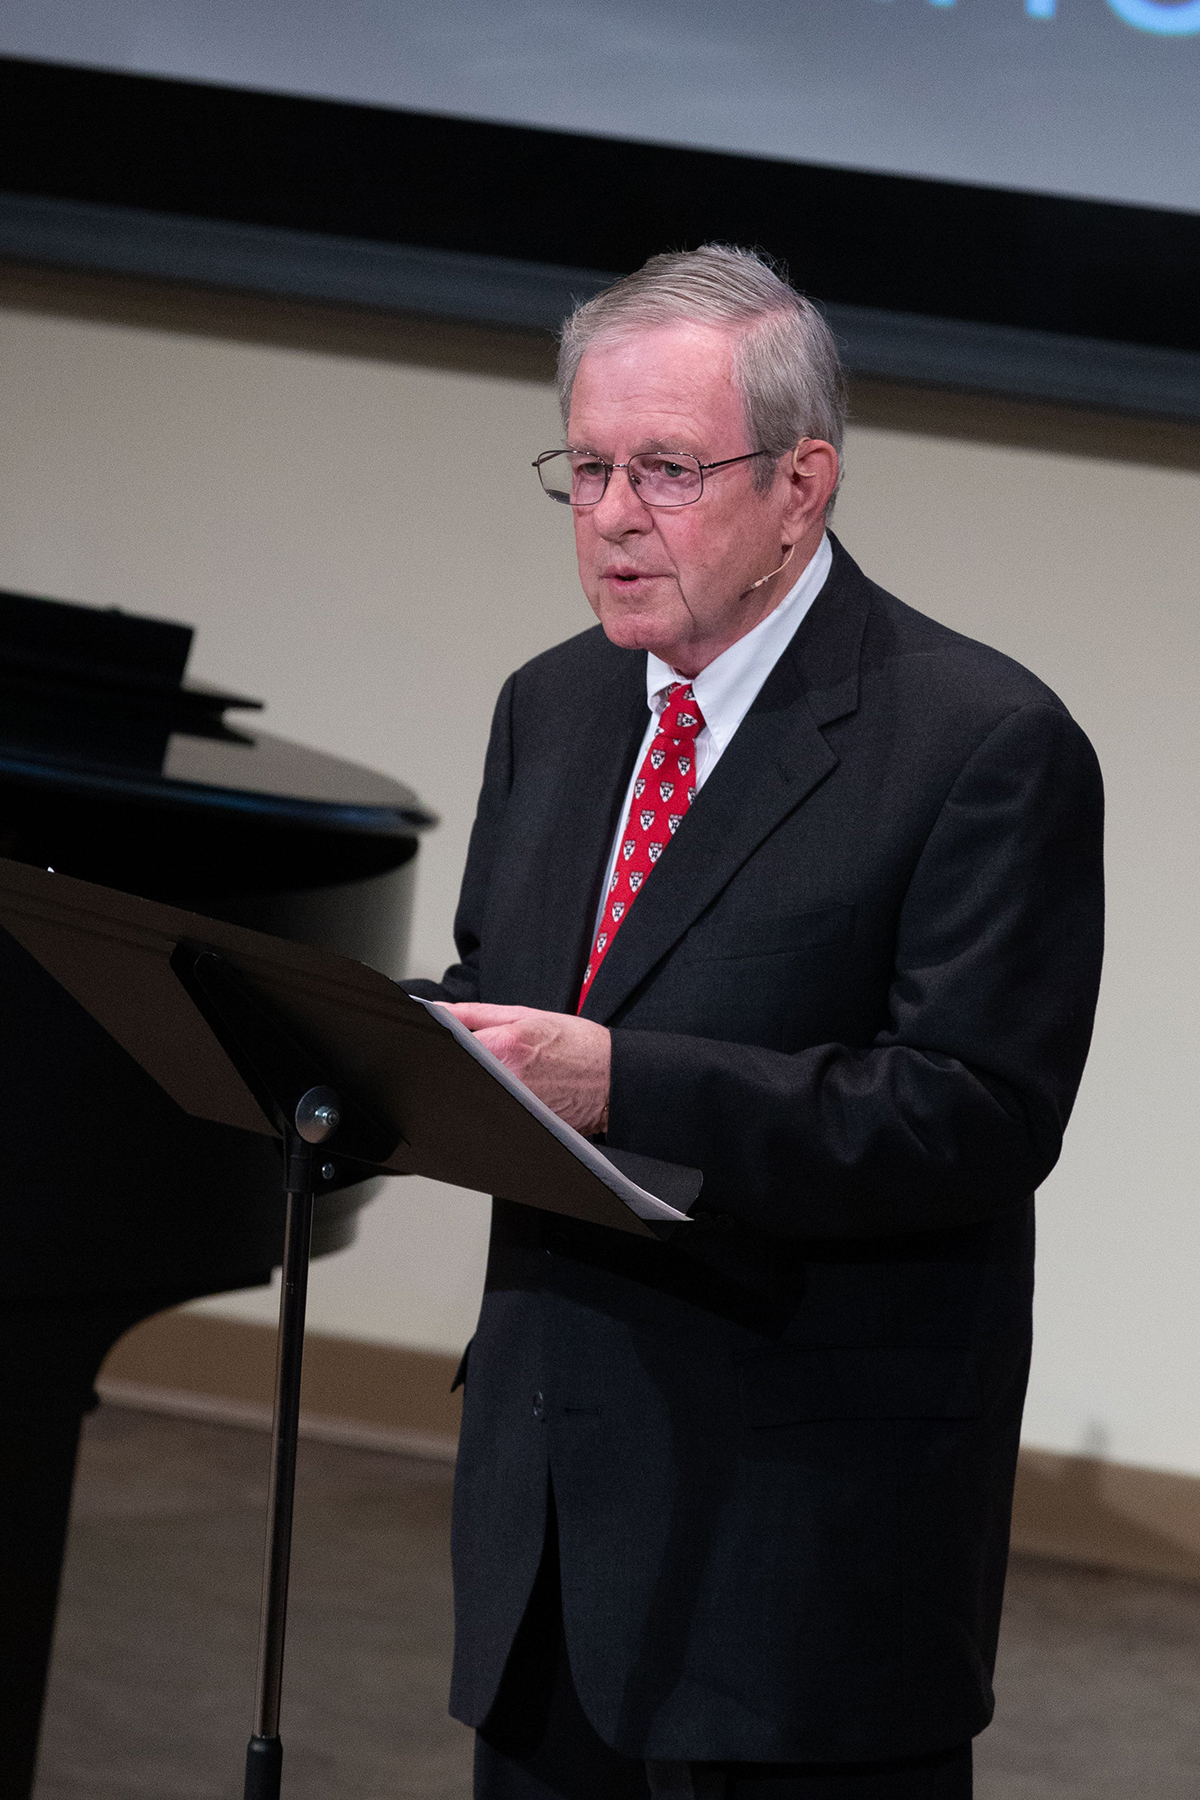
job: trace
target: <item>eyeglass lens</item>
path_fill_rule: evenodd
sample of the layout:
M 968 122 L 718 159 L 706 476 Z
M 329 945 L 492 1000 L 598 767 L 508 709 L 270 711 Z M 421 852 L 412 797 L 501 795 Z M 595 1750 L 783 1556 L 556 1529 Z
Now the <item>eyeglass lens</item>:
M 701 466 L 697 460 L 683 454 L 642 453 L 630 459 L 626 471 L 639 497 L 652 506 L 675 506 L 687 504 L 699 498 L 703 484 Z M 603 496 L 606 485 L 607 467 L 604 462 L 580 452 L 563 451 L 539 462 L 538 469 L 543 488 L 553 498 L 567 504 L 588 505 L 597 503 Z

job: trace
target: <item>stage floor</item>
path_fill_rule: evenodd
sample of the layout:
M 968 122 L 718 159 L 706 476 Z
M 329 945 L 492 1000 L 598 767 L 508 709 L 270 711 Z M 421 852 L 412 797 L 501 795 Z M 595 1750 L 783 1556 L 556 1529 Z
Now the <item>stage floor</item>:
M 252 1699 L 267 1440 L 255 1432 L 105 1407 L 87 1421 L 35 1800 L 237 1800 Z M 283 1729 L 288 1800 L 469 1800 L 471 1739 L 444 1709 L 452 1631 L 448 1541 L 451 1470 L 442 1464 L 306 1441 L 301 1455 Z M 1011 1570 L 997 1681 L 998 1718 L 977 1744 L 977 1800 L 1193 1800 L 1200 1791 L 1200 1589 L 1021 1560 Z

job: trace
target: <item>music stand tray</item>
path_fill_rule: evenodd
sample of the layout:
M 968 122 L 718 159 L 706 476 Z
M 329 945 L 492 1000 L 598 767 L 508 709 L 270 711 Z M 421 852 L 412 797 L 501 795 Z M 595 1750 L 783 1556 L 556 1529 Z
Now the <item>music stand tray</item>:
M 330 1158 L 351 1162 L 358 1173 L 418 1174 L 641 1236 L 670 1235 L 684 1227 L 703 1180 L 699 1172 L 594 1145 L 561 1121 L 443 1008 L 411 997 L 378 971 L 344 957 L 0 858 L 0 923 L 188 1114 L 282 1140 L 286 1218 L 257 1692 L 245 1777 L 245 1800 L 278 1800 L 283 1756 L 279 1728 L 313 1188 L 336 1173 Z

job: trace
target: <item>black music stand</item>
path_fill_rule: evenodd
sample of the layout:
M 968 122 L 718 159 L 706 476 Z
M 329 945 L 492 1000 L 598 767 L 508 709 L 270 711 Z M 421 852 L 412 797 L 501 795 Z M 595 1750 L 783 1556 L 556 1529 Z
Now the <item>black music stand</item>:
M 683 1228 L 701 1186 L 700 1172 L 594 1146 L 566 1127 L 445 1012 L 411 998 L 376 970 L 325 952 L 0 859 L 0 922 L 189 1114 L 282 1139 L 287 1205 L 256 1705 L 246 1762 L 245 1800 L 279 1800 L 282 1764 L 279 1726 L 313 1192 L 338 1174 L 333 1157 L 350 1162 L 357 1173 L 416 1173 L 640 1235 L 666 1235 Z

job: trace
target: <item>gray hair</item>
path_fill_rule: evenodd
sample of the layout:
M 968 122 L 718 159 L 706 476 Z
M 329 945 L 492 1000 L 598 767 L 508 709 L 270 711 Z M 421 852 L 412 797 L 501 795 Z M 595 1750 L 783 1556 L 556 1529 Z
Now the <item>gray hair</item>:
M 760 253 L 735 246 L 708 243 L 696 250 L 660 254 L 575 309 L 561 328 L 557 386 L 565 430 L 573 385 L 583 353 L 597 341 L 614 341 L 634 331 L 682 322 L 742 327 L 734 348 L 734 383 L 742 400 L 750 443 L 771 455 L 754 465 L 754 485 L 763 492 L 775 477 L 775 461 L 807 436 L 831 442 L 841 458 L 847 403 L 845 382 L 834 337 L 818 308 Z

